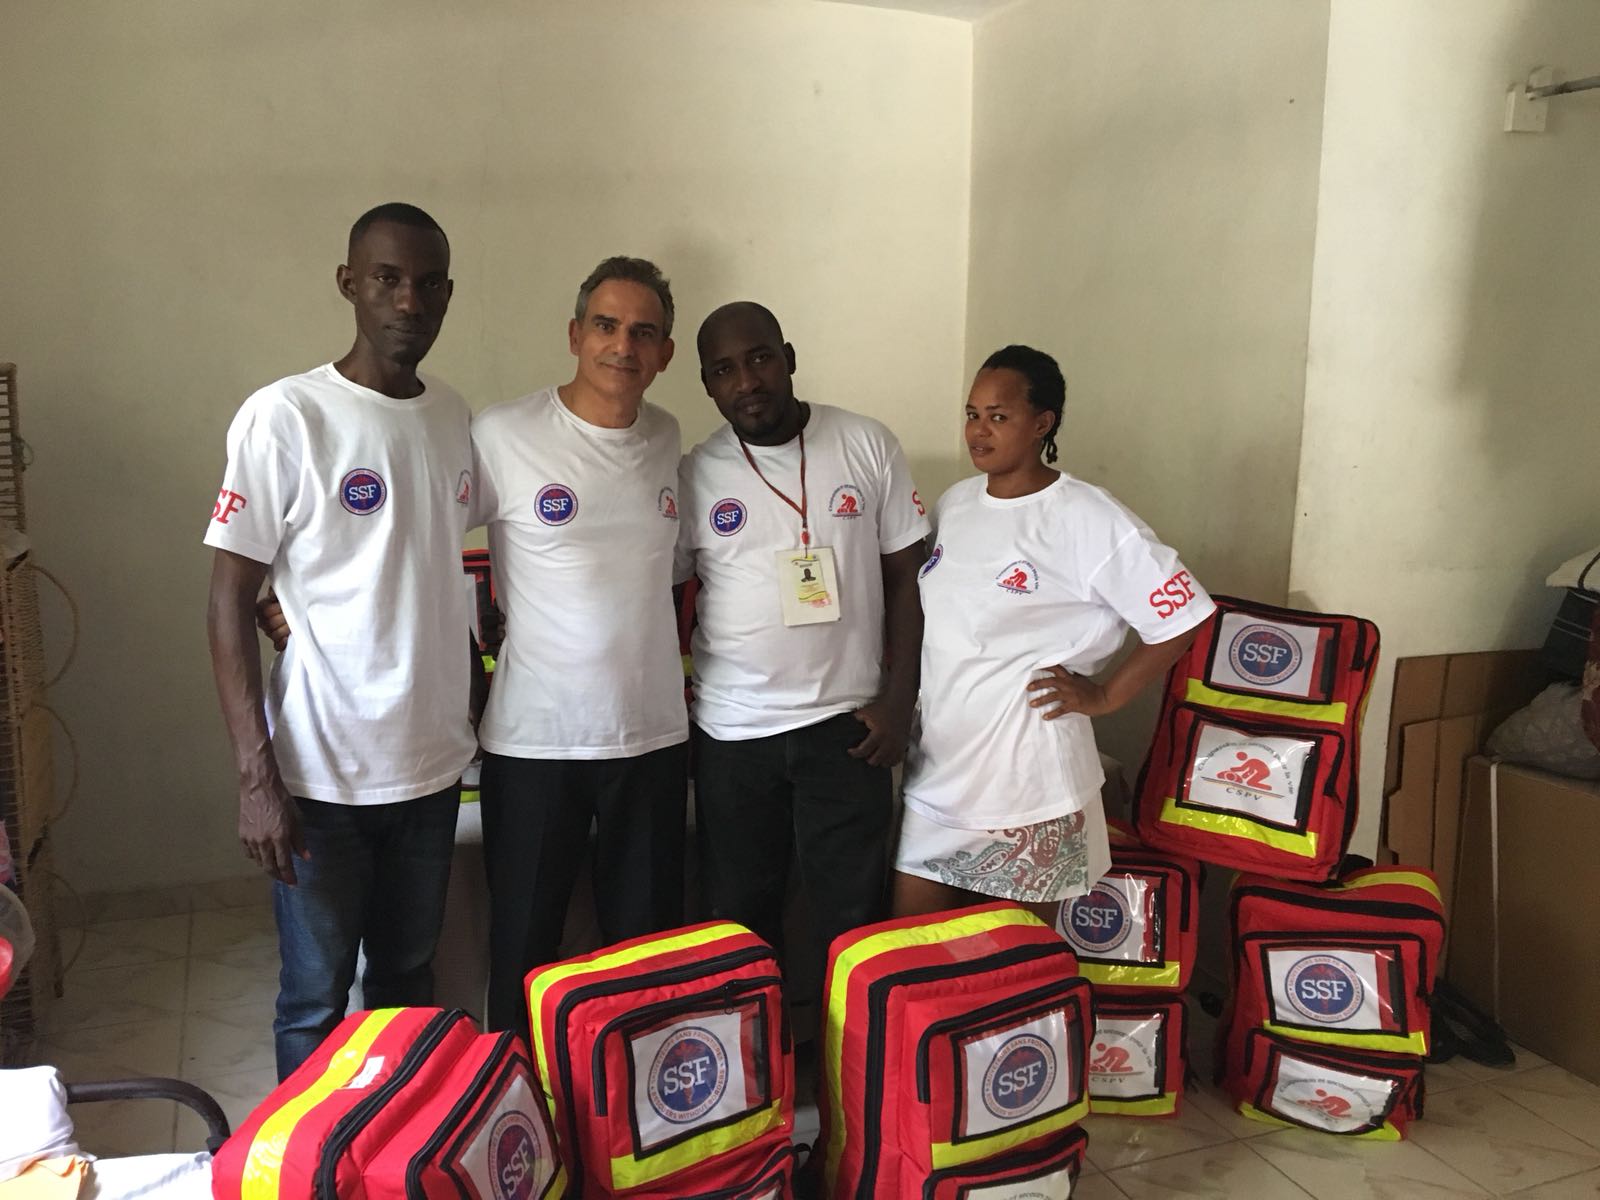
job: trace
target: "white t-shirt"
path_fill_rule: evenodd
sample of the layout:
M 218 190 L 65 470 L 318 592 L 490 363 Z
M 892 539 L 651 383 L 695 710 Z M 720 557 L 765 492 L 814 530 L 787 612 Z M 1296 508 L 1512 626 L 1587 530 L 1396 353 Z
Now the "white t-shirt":
M 471 427 L 478 486 L 472 521 L 488 523 L 491 560 L 508 623 L 479 737 L 486 750 L 512 757 L 585 760 L 631 757 L 682 742 L 688 737 L 682 671 L 671 591 L 673 554 L 678 528 L 676 489 L 681 442 L 676 418 L 647 401 L 632 426 L 620 430 L 595 426 L 574 415 L 551 387 L 478 414 Z
M 328 365 L 270 384 L 247 399 L 229 428 L 227 469 L 204 541 L 264 564 L 293 633 L 271 671 L 265 699 L 274 752 L 285 786 L 296 796 L 351 805 L 394 802 L 432 794 L 454 782 L 471 759 L 476 745 L 468 719 L 470 614 L 463 585 L 461 550 L 473 482 L 466 403 L 445 384 L 425 377 L 421 396 L 398 400 L 356 384 Z
M 1146 644 L 1170 640 L 1197 626 L 1215 610 L 1212 600 L 1147 526 L 1102 489 L 1063 474 L 1043 490 L 1014 500 L 988 496 L 985 475 L 963 480 L 942 496 L 935 514 L 935 547 L 919 578 L 925 625 L 921 664 L 920 731 L 907 757 L 904 803 L 931 820 L 958 828 L 989 829 L 1031 824 L 1079 810 L 1095 799 L 1104 780 L 1090 718 L 1077 713 L 1045 722 L 1025 688 L 1041 669 L 1060 664 L 1075 674 L 1093 674 L 1118 651 L 1130 625 Z
M 784 626 L 776 555 L 800 547 L 800 518 L 752 469 L 731 426 L 725 424 L 684 458 L 681 474 L 681 514 L 677 578 L 699 575 L 698 624 L 693 640 L 695 723 L 720 740 L 747 740 L 800 728 L 871 702 L 882 687 L 884 604 L 881 557 L 912 545 L 928 534 L 929 526 L 899 443 L 880 422 L 829 406 L 812 404 L 804 433 L 807 505 L 813 546 L 832 548 L 840 593 L 840 621 L 793 627 Z M 800 438 L 778 447 L 749 446 L 750 453 L 771 485 L 800 502 Z

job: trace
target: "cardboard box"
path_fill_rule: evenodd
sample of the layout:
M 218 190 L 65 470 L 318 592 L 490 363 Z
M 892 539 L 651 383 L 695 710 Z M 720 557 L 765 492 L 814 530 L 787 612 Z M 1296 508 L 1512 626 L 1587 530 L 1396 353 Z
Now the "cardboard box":
M 1438 875 L 1447 912 L 1454 897 L 1464 770 L 1467 760 L 1480 752 L 1488 735 L 1507 716 L 1530 701 L 1549 679 L 1536 650 L 1482 652 L 1409 658 L 1398 660 L 1391 708 L 1384 789 L 1385 811 L 1381 844 L 1388 860 L 1427 867 Z
M 1600 1029 L 1595 998 L 1600 995 L 1600 874 L 1593 866 L 1600 843 L 1600 783 L 1576 780 L 1525 767 L 1501 764 L 1498 777 L 1499 883 L 1499 1019 L 1513 1040 L 1573 1072 L 1600 1084 Z M 1494 1012 L 1495 975 L 1494 864 L 1490 809 L 1490 760 L 1475 756 L 1467 766 L 1466 806 L 1461 814 L 1459 880 L 1450 934 L 1446 976 L 1485 1012 Z

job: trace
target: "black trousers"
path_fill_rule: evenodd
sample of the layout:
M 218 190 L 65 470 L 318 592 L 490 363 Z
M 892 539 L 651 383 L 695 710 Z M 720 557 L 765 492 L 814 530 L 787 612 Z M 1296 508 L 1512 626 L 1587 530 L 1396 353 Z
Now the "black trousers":
M 892 809 L 892 773 L 846 753 L 864 738 L 868 730 L 848 712 L 784 734 L 740 741 L 722 741 L 694 728 L 696 824 L 704 902 L 711 916 L 741 922 L 783 952 L 783 911 L 791 854 L 796 859 L 812 916 L 813 944 L 787 948 L 788 975 L 820 989 L 827 946 L 838 934 L 883 918 Z M 793 1001 L 813 1000 L 814 996 L 790 995 Z
M 489 978 L 486 1021 L 489 1030 L 528 1033 L 527 997 L 522 984 L 528 970 L 555 960 L 575 880 L 588 849 L 591 824 L 595 825 L 594 900 L 602 936 L 609 943 L 672 928 L 683 923 L 684 859 L 687 745 L 681 744 L 630 758 L 599 760 L 522 759 L 486 753 L 480 779 L 485 861 L 490 900 Z

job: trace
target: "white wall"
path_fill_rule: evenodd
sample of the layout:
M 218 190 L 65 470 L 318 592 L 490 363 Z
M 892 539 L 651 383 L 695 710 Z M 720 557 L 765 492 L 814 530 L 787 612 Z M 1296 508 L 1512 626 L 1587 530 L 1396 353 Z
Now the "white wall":
M 1328 8 L 1311 0 L 1147 0 L 1133 5 L 1094 0 L 1028 0 L 979 22 L 974 39 L 973 204 L 967 334 L 967 378 L 987 353 L 1012 340 L 1034 344 L 1059 358 L 1069 385 L 1061 448 L 1064 468 L 1109 488 L 1179 550 L 1211 589 L 1282 602 L 1287 584 L 1301 419 Z M 1135 771 L 1145 754 L 1154 707 L 1152 700 L 1099 725 L 1100 743 Z M 949 398 L 949 437 L 959 447 L 957 411 L 964 392 Z
M 1551 65 L 1566 79 L 1600 72 L 1600 11 L 1587 0 L 1463 3 L 1459 0 L 1333 0 L 1302 452 L 1290 584 L 1294 602 L 1369 616 L 1381 626 L 1386 663 L 1367 720 L 1362 777 L 1363 813 L 1354 848 L 1367 854 L 1375 844 L 1393 661 L 1408 655 L 1538 644 L 1556 601 L 1538 582 L 1556 563 L 1600 540 L 1596 381 L 1600 379 L 1595 297 L 1600 257 L 1593 216 L 1600 189 L 1600 92 L 1553 100 L 1547 133 L 1509 135 L 1500 130 L 1505 89 L 1537 65 Z
M 799 0 L 487 1 L 453 8 L 419 0 L 150 2 L 9 0 L 0 88 L 1 356 L 21 364 L 24 430 L 37 456 L 26 485 L 37 555 L 77 593 L 85 624 L 77 666 L 53 698 L 83 747 L 81 793 L 58 831 L 62 869 L 81 891 L 214 878 L 248 870 L 236 844 L 232 771 L 210 684 L 202 623 L 209 553 L 199 544 L 221 467 L 224 428 L 241 399 L 260 383 L 343 353 L 353 326 L 332 285 L 349 221 L 375 202 L 410 199 L 438 216 L 454 242 L 455 304 L 430 365 L 482 406 L 570 376 L 564 329 L 578 281 L 605 254 L 652 256 L 676 281 L 682 357 L 654 389 L 695 440 L 715 425 L 714 409 L 695 380 L 693 330 L 713 304 L 751 296 L 775 308 L 800 356 L 800 393 L 886 418 L 919 468 L 951 451 L 940 420 L 961 376 L 968 194 L 971 30 L 961 22 Z

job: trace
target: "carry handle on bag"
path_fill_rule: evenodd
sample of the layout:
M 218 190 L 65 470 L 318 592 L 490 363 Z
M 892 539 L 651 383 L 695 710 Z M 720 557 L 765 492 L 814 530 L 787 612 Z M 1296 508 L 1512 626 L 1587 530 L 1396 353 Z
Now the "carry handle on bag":
M 1378 1054 L 1309 1046 L 1260 1030 L 1249 1031 L 1242 1060 L 1224 1083 L 1240 1114 L 1269 1124 L 1303 1128 L 1337 1135 L 1380 1141 L 1401 1141 L 1411 1121 L 1422 1116 L 1425 1077 L 1421 1061 L 1413 1056 Z
M 563 1156 L 573 1174 L 573 1195 L 647 1197 L 719 1194 L 719 1189 L 742 1187 L 774 1152 L 788 1144 L 793 1125 L 793 1049 L 782 1005 L 781 976 L 771 948 L 744 927 L 730 922 L 711 922 L 619 943 L 581 957 L 535 969 L 526 977 L 535 1061 L 554 1116 Z

